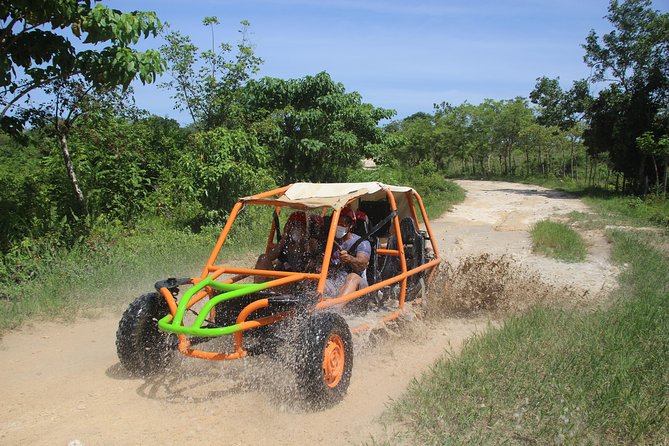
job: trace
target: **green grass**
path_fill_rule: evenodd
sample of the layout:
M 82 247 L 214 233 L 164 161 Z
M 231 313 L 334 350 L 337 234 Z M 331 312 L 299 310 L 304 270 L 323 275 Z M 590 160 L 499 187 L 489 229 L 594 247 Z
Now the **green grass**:
M 533 251 L 567 262 L 581 262 L 586 259 L 587 251 L 585 243 L 580 235 L 567 224 L 546 220 L 537 222 L 532 228 L 531 233 L 533 247 Z
M 613 261 L 625 266 L 610 306 L 593 312 L 543 307 L 536 307 L 527 313 L 509 318 L 503 325 L 469 341 L 459 356 L 443 358 L 389 408 L 385 420 L 400 427 L 399 432 L 384 443 L 394 444 L 669 444 L 669 304 L 669 252 L 656 248 L 667 245 L 667 238 L 662 235 L 609 229 L 607 234 L 613 246 Z M 622 218 L 613 212 L 606 217 L 611 221 Z M 628 211 L 633 218 L 642 219 L 632 211 Z
M 584 191 L 579 194 L 586 203 L 596 209 L 603 218 L 607 220 L 615 220 L 623 224 L 635 226 L 657 226 L 669 231 L 669 199 L 665 199 L 656 196 L 650 195 L 644 198 L 633 196 L 616 194 L 599 190 Z

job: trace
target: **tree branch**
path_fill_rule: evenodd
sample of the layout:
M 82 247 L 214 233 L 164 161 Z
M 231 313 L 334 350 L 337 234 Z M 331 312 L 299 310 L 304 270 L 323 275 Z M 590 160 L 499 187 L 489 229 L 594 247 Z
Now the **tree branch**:
M 44 86 L 49 84 L 62 76 L 58 74 L 56 74 L 51 77 L 41 82 L 37 82 L 31 85 L 30 84 L 20 93 L 15 96 L 11 101 L 7 102 L 7 104 L 0 113 L 0 117 L 4 117 L 9 109 L 20 99 L 28 93 L 36 88 L 40 88 Z M 71 75 L 81 74 L 77 69 L 76 71 L 72 72 Z

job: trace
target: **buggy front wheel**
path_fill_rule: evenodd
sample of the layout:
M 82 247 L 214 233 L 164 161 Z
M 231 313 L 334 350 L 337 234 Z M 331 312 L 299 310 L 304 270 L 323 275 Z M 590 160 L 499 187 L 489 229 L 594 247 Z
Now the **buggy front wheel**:
M 312 314 L 301 329 L 296 341 L 296 380 L 305 401 L 311 408 L 320 409 L 332 406 L 342 400 L 346 393 L 350 382 L 353 363 L 353 353 L 351 333 L 347 324 L 343 317 L 336 313 L 326 312 Z
M 166 333 L 159 330 L 157 321 L 169 313 L 169 308 L 163 297 L 157 292 L 142 295 L 129 305 L 121 318 L 116 335 L 117 354 L 121 363 L 129 372 L 142 376 L 147 376 L 161 371 L 169 365 L 177 347 L 178 341 L 175 335 Z

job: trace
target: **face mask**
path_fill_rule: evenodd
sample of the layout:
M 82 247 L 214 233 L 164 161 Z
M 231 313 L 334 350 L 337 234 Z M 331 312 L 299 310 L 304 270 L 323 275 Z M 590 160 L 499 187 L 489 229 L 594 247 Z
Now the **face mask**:
M 338 226 L 337 225 L 336 232 L 336 239 L 341 239 L 345 237 L 345 236 L 348 232 L 346 227 Z

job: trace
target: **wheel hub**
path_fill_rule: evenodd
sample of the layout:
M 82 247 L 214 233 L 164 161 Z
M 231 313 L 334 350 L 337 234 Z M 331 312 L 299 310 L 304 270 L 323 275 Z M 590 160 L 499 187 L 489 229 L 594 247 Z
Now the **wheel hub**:
M 343 339 L 338 335 L 332 335 L 328 340 L 324 350 L 323 365 L 323 378 L 327 387 L 334 388 L 339 384 L 343 375 L 344 365 L 346 360 Z

